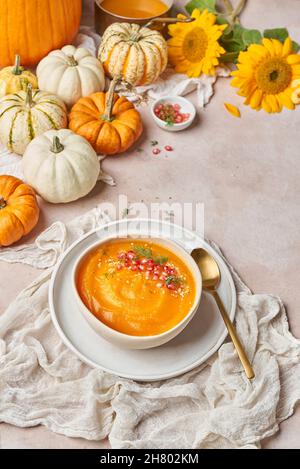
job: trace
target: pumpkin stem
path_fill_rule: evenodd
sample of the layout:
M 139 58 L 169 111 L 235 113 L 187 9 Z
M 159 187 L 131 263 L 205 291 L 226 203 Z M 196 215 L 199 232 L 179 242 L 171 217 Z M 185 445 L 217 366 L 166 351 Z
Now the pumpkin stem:
M 21 75 L 23 71 L 23 69 L 24 68 L 20 67 L 20 55 L 16 55 L 15 58 L 15 62 L 14 67 L 12 71 L 13 74 L 16 75 Z
M 33 104 L 32 88 L 32 84 L 29 83 L 27 86 L 25 104 L 26 106 L 31 108 Z
M 73 55 L 69 56 L 68 57 L 69 61 L 69 65 L 72 66 L 77 66 L 78 64 L 78 63 Z
M 114 102 L 114 92 L 117 84 L 120 80 L 121 78 L 120 76 L 116 76 L 112 80 L 108 91 L 106 95 L 106 101 L 105 112 L 103 116 L 101 116 L 102 119 L 111 123 L 114 119 L 112 115 L 113 106 Z
M 154 18 L 147 23 L 143 26 L 149 28 L 154 25 L 152 24 L 159 23 L 165 24 L 184 23 L 189 23 L 195 21 L 196 18 L 191 17 L 183 18 L 168 18 L 161 17 L 157 18 Z
M 6 207 L 7 203 L 6 205 L 6 202 L 2 196 L 0 196 L 0 210 Z
M 64 150 L 64 146 L 60 141 L 59 137 L 58 136 L 54 136 L 52 145 L 51 150 L 53 153 L 57 154 L 63 151 Z

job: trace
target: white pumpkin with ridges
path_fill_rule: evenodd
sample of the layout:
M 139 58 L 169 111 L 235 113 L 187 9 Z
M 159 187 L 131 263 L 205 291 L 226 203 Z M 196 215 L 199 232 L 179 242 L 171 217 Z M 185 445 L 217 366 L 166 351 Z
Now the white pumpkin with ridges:
M 159 32 L 146 27 L 142 27 L 136 24 L 122 23 L 115 23 L 108 27 L 104 34 L 100 45 L 98 57 L 103 64 L 106 73 L 112 77 L 121 76 L 125 81 L 133 86 L 152 84 L 166 68 L 168 60 L 168 53 L 167 44 L 164 38 Z
M 51 51 L 39 64 L 37 68 L 37 75 L 40 89 L 57 94 L 65 103 L 69 107 L 73 106 L 81 97 L 85 97 L 95 92 L 103 91 L 105 86 L 105 76 L 102 63 L 86 49 L 68 45 L 59 50 Z
M 94 188 L 98 179 L 100 167 L 97 155 L 89 143 L 82 137 L 67 129 L 63 129 L 58 131 L 49 131 L 33 140 L 28 146 L 22 160 L 22 166 L 25 179 L 36 191 L 45 200 L 52 203 L 65 203 L 73 201 L 85 196 Z
M 63 102 L 55 95 L 37 90 L 33 90 L 29 84 L 27 91 L 22 91 L 6 96 L 0 100 L 0 142 L 13 152 L 22 155 L 25 151 L 29 143 L 37 136 L 51 129 L 55 129 L 66 128 L 68 120 L 66 107 Z

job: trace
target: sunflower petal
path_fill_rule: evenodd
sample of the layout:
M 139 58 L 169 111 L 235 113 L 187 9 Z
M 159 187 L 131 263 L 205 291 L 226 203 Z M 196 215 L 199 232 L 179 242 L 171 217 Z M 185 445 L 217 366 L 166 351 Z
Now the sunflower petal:
M 240 110 L 235 106 L 229 103 L 224 102 L 226 103 L 224 103 L 225 108 L 229 113 L 235 117 L 240 118 L 241 116 Z

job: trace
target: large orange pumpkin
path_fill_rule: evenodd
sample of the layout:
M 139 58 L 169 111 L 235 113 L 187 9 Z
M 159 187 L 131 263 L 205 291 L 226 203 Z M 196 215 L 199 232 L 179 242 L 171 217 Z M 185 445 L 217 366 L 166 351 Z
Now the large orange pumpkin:
M 13 64 L 15 55 L 19 54 L 22 58 L 23 65 L 34 65 L 37 63 L 53 49 L 57 49 L 72 42 L 79 28 L 81 16 L 82 0 L 0 0 L 0 66 L 7 66 Z
M 19 240 L 33 229 L 37 223 L 39 218 L 39 208 L 34 190 L 28 185 L 13 176 L 1 175 L 0 178 L 0 246 L 8 246 Z
M 72 108 L 69 118 L 69 128 L 75 132 L 88 140 L 98 154 L 113 155 L 127 151 L 136 141 L 140 136 L 143 129 L 141 116 L 134 106 L 129 100 L 114 93 L 115 86 L 119 79 L 115 78 L 111 83 L 109 91 L 95 93 L 86 98 L 81 98 Z

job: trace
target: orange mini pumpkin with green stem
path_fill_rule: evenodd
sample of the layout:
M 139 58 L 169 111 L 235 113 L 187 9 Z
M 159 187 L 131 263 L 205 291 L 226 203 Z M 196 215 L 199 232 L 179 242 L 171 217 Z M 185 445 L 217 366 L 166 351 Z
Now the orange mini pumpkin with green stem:
M 143 130 L 142 121 L 140 114 L 129 100 L 114 93 L 115 87 L 120 78 L 114 78 L 107 93 L 102 92 L 95 93 L 85 98 L 81 98 L 72 108 L 69 118 L 69 128 L 76 133 L 86 138 L 98 154 L 113 155 L 127 151 L 137 140 L 140 136 Z
M 28 234 L 34 228 L 38 221 L 39 217 L 39 208 L 36 196 L 33 189 L 22 181 L 12 176 L 2 175 L 0 177 L 0 246 L 8 246 L 18 241 L 24 236 Z

